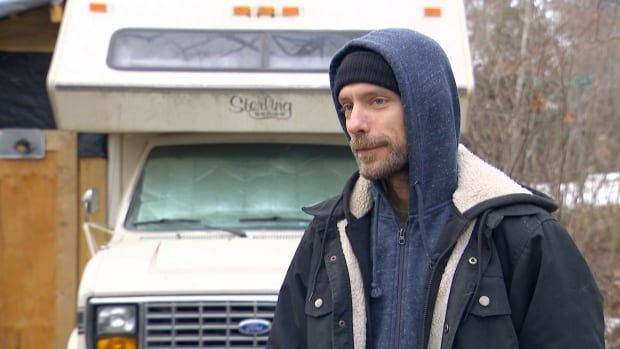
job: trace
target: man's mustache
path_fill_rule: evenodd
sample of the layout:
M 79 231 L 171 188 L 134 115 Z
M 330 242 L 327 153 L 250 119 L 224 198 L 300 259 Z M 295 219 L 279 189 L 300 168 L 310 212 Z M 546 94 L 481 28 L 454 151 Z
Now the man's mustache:
M 358 136 L 351 139 L 349 144 L 352 150 L 355 151 L 362 149 L 366 149 L 379 147 L 388 145 L 389 143 L 388 139 L 384 137 L 379 137 L 371 138 L 364 136 Z

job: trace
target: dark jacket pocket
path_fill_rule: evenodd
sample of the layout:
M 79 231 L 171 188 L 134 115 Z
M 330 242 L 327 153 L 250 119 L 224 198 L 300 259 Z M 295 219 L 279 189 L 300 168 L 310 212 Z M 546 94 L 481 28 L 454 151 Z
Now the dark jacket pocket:
M 315 318 L 325 316 L 333 311 L 331 293 L 328 288 L 328 290 L 321 292 L 316 292 L 311 299 L 306 300 L 305 308 L 305 312 L 307 316 Z
M 515 332 L 511 316 L 511 310 L 503 278 L 499 277 L 483 277 L 477 292 L 474 296 L 472 307 L 462 323 L 458 327 L 453 348 L 500 349 L 514 349 L 518 348 L 518 338 Z
M 502 277 L 483 277 L 472 307 L 470 313 L 475 316 L 484 317 L 507 315 L 511 314 L 510 304 L 509 303 L 504 281 Z
M 305 306 L 307 338 L 307 348 L 332 348 L 332 318 L 333 306 L 331 292 L 328 282 L 317 282 L 314 294 L 310 299 L 306 300 Z

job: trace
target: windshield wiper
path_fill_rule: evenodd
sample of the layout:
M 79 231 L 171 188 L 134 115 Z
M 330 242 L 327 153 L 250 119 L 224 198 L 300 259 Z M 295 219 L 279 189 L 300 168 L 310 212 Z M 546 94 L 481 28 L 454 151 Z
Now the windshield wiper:
M 230 233 L 236 236 L 243 237 L 247 237 L 247 235 L 244 231 L 230 228 L 213 226 L 201 224 L 202 221 L 198 219 L 191 219 L 179 218 L 175 219 L 171 218 L 164 218 L 160 219 L 135 222 L 132 225 L 136 226 L 162 224 L 188 223 L 200 224 L 198 227 L 202 229 L 214 230 L 218 230 Z
M 201 220 L 195 219 L 173 218 L 163 218 L 161 219 L 149 220 L 134 222 L 133 221 L 132 225 L 137 226 L 145 225 L 160 224 L 164 224 L 185 223 L 201 223 Z
M 202 228 L 206 229 L 219 230 L 230 233 L 239 237 L 247 237 L 247 233 L 241 230 L 229 228 L 219 227 L 215 226 L 203 225 Z
M 241 218 L 240 217 L 239 222 L 291 222 L 304 222 L 308 223 L 312 220 L 308 218 L 296 217 L 272 216 L 269 216 L 267 217 L 249 217 Z

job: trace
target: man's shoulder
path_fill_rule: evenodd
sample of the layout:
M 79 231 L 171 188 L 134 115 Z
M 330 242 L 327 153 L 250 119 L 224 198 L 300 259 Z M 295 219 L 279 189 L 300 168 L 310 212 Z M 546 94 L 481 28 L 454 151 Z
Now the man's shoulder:
M 333 216 L 341 218 L 344 217 L 344 202 L 345 197 L 349 197 L 359 178 L 359 173 L 355 172 L 347 181 L 344 186 L 342 193 L 310 206 L 304 207 L 301 209 L 306 213 L 318 218 L 323 218 Z
M 310 206 L 304 207 L 301 209 L 308 214 L 317 217 L 325 217 L 334 214 L 341 205 L 342 199 L 342 195 L 339 194 L 335 196 L 315 204 Z
M 570 238 L 562 224 L 546 208 L 530 203 L 520 203 L 495 209 L 489 212 L 484 223 L 489 228 L 493 230 L 494 239 L 504 241 L 511 252 L 511 255 L 518 254 L 535 239 L 555 239 L 559 233 L 563 239 Z

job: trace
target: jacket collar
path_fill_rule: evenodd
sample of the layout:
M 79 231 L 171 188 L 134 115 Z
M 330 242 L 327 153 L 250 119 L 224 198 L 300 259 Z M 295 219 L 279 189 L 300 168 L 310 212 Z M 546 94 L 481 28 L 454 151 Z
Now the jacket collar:
M 458 167 L 459 171 L 457 188 L 453 194 L 453 203 L 460 213 L 465 214 L 474 207 L 497 198 L 515 195 L 523 195 L 532 196 L 531 192 L 513 180 L 504 173 L 478 157 L 471 152 L 463 145 L 459 145 L 457 157 Z

